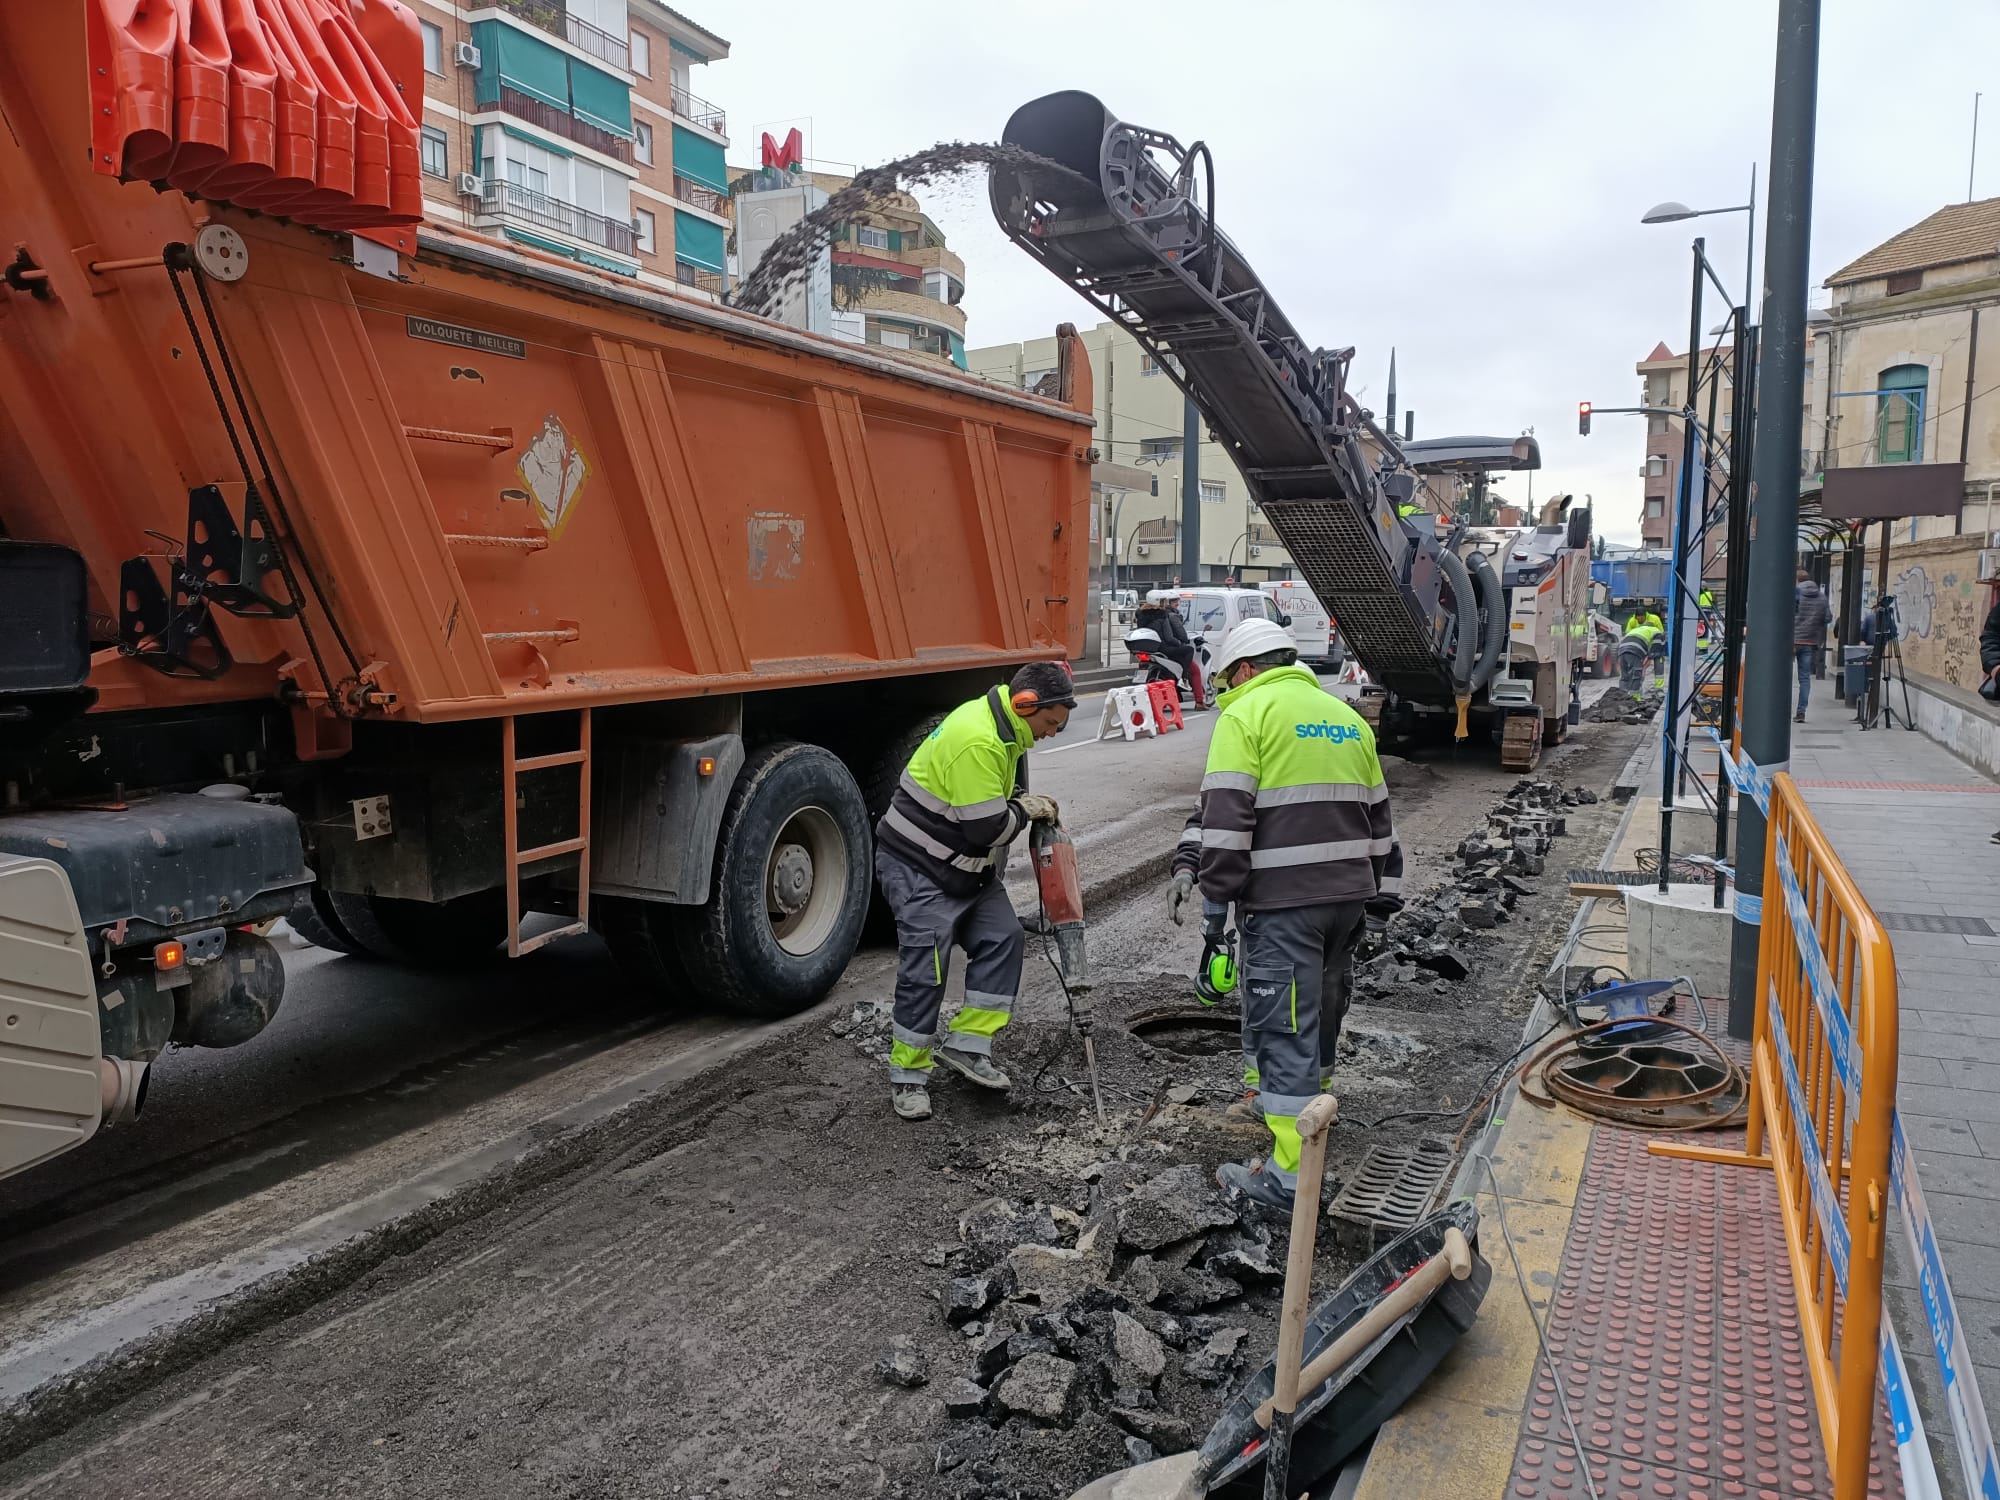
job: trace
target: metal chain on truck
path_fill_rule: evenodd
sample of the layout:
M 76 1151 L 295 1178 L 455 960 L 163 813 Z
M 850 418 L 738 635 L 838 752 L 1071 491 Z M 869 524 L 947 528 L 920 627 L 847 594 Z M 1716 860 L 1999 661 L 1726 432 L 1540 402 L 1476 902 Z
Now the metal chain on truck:
M 208 289 L 185 244 L 168 245 L 164 260 L 175 296 L 246 487 L 246 523 L 254 519 L 270 542 L 291 601 L 300 607 L 297 619 L 331 707 L 337 716 L 354 717 L 341 690 L 360 683 L 361 663 L 330 606 L 325 592 L 297 538 L 222 335 Z M 348 664 L 349 675 L 336 684 L 302 606 L 305 599 L 287 540 L 298 549 L 298 565 Z M 220 361 L 263 479 L 261 491 L 214 366 Z M 183 270 L 192 276 L 216 352 L 213 361 L 181 280 Z

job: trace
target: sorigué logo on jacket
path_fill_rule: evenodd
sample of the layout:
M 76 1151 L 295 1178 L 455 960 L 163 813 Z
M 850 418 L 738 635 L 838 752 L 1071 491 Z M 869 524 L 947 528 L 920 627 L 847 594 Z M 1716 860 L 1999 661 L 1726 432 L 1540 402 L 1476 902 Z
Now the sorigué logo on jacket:
M 1356 726 L 1326 722 L 1308 724 L 1302 723 L 1295 726 L 1296 736 L 1302 739 L 1313 738 L 1329 740 L 1333 745 L 1360 739 L 1360 731 Z

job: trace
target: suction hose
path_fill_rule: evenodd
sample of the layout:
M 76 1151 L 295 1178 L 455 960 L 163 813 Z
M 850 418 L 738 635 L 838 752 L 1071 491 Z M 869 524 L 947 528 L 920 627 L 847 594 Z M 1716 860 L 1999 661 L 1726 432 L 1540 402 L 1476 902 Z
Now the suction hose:
M 1441 548 L 1438 555 L 1439 565 L 1451 589 L 1457 626 L 1452 674 L 1453 690 L 1457 708 L 1456 739 L 1463 740 L 1469 735 L 1467 718 L 1480 644 L 1476 634 L 1478 616 L 1476 599 L 1466 564 L 1452 550 Z
M 1469 556 L 1469 569 L 1472 583 L 1484 612 L 1484 628 L 1479 655 L 1469 684 L 1475 692 L 1487 685 L 1498 665 L 1507 636 L 1508 623 L 1505 595 L 1498 577 L 1485 553 L 1476 551 Z

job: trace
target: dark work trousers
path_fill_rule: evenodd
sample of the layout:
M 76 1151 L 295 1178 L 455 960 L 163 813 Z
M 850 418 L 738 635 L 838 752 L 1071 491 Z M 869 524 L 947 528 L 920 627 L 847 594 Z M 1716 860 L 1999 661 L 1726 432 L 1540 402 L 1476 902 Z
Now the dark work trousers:
M 1245 1027 L 1256 1056 L 1260 1108 L 1274 1139 L 1270 1168 L 1290 1184 L 1296 1185 L 1300 1148 L 1296 1117 L 1309 1101 L 1331 1083 L 1342 1017 L 1349 1006 L 1352 955 L 1366 924 L 1363 900 L 1245 913 L 1241 919 L 1244 954 L 1241 974 Z
M 944 1045 L 964 1053 L 991 1055 L 993 1039 L 1007 1024 L 1022 975 L 1025 933 L 997 873 L 972 895 L 952 895 L 889 850 L 877 847 L 876 870 L 879 887 L 895 918 L 898 948 L 891 1061 L 892 1082 L 925 1084 L 933 1066 L 932 1053 L 954 945 L 967 955 L 965 1005 L 953 1016 Z

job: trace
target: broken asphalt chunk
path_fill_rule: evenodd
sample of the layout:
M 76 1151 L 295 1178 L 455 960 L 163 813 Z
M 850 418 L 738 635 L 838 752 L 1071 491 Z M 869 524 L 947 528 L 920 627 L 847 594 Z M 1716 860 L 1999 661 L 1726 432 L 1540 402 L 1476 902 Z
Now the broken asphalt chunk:
M 1240 1348 L 1247 1335 L 1247 1330 L 1240 1327 L 1225 1327 L 1212 1334 L 1201 1348 L 1188 1355 L 1183 1365 L 1184 1372 L 1191 1378 L 1208 1385 L 1219 1385 L 1230 1378 L 1240 1358 Z
M 1118 1203 L 1118 1238 L 1122 1244 L 1139 1251 L 1150 1251 L 1170 1243 L 1235 1223 L 1238 1216 L 1225 1206 L 1199 1166 L 1183 1165 L 1158 1173 Z
M 1161 1453 L 1172 1453 L 1184 1451 L 1193 1446 L 1194 1438 L 1190 1423 L 1163 1412 L 1113 1406 L 1109 1412 L 1111 1419 L 1129 1433 L 1149 1443 Z
M 928 1380 L 928 1360 L 910 1337 L 900 1335 L 892 1338 L 877 1364 L 877 1374 L 887 1382 L 908 1388 L 922 1386 Z
M 976 1265 L 972 1269 L 983 1269 L 1002 1261 L 1015 1246 L 1027 1244 L 1050 1246 L 1059 1245 L 1062 1237 L 1047 1204 L 1019 1206 L 997 1197 L 977 1203 L 959 1217 L 959 1234 Z
M 987 1398 L 987 1392 L 971 1380 L 961 1378 L 951 1381 L 945 1388 L 943 1394 L 945 1409 L 949 1416 L 959 1418 L 971 1417 L 979 1414 Z
M 1166 1351 L 1160 1340 L 1135 1319 L 1124 1313 L 1112 1313 L 1112 1356 L 1111 1373 L 1115 1385 L 1121 1387 L 1148 1388 L 1159 1379 L 1166 1366 Z
M 982 1314 L 994 1299 L 997 1290 L 991 1277 L 959 1277 L 948 1283 L 943 1294 L 943 1306 L 947 1322 L 959 1324 Z
M 1042 1425 L 1068 1426 L 1076 1412 L 1080 1371 L 1074 1362 L 1052 1354 L 1038 1353 L 1029 1355 L 1011 1367 L 993 1387 L 992 1399 L 999 1410 L 1023 1415 Z

